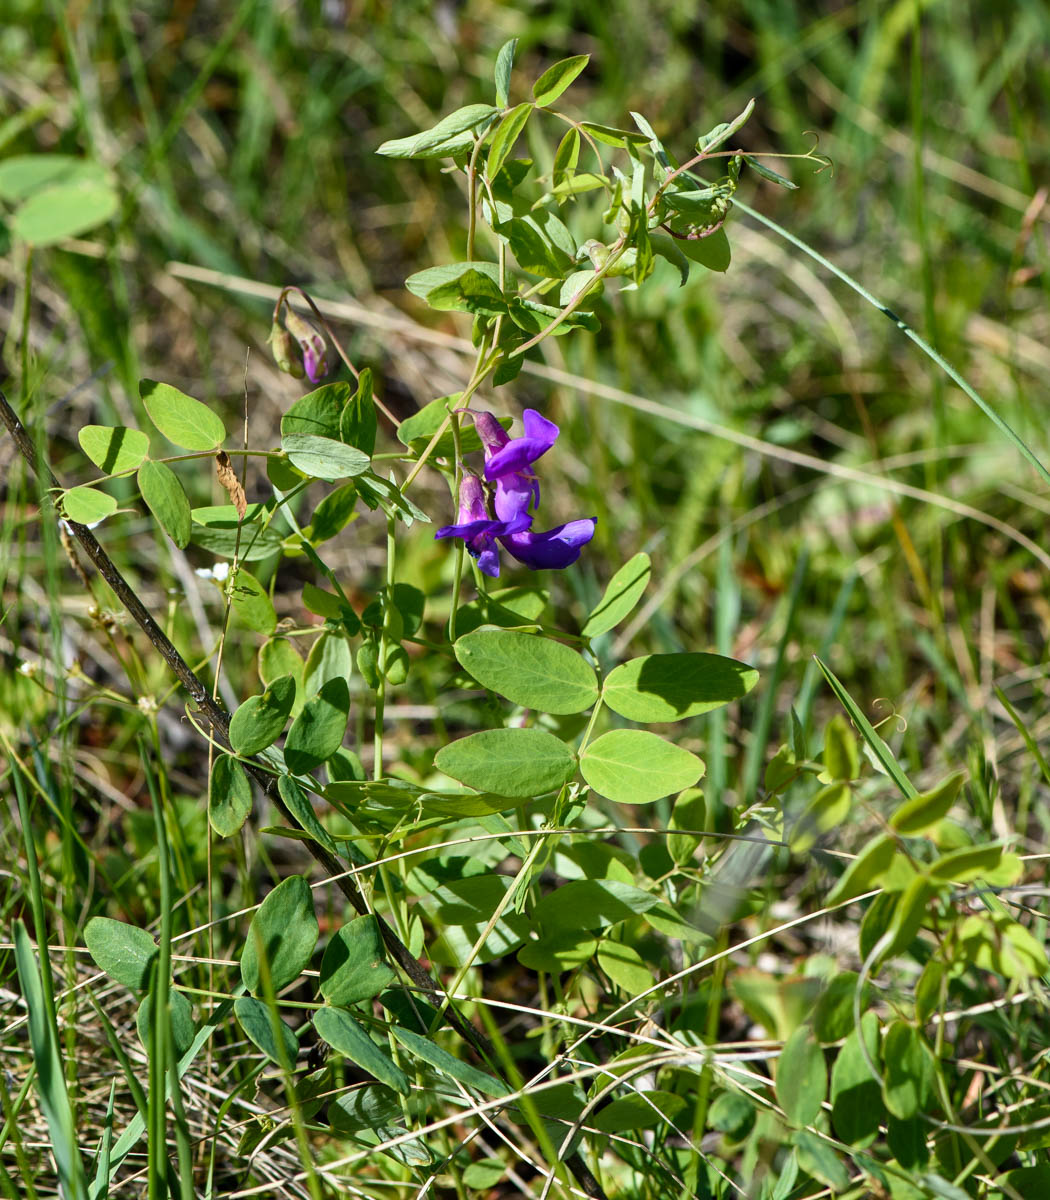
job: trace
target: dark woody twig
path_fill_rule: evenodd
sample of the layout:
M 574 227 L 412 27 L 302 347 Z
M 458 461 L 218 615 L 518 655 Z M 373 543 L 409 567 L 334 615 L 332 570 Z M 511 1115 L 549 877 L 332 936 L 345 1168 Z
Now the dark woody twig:
M 229 747 L 229 713 L 209 692 L 204 683 L 186 662 L 89 529 L 67 518 L 67 524 L 93 565 L 193 699 L 220 744 Z M 382 917 L 374 913 L 387 950 L 414 984 L 438 1005 L 447 1000 L 431 976 Z M 60 489 L 62 485 L 46 464 L 40 461 L 35 445 L 1 390 L 0 417 L 29 467 L 47 487 Z M 310 853 L 360 914 L 371 912 L 363 896 L 338 859 L 323 847 L 311 840 L 305 843 Z M 280 796 L 274 775 L 244 758 L 241 763 L 290 825 L 299 825 Z M 480 1056 L 494 1063 L 494 1055 L 486 1039 L 449 1004 L 446 1009 L 449 1023 Z M 597 1200 L 606 1200 L 601 1187 L 578 1153 L 564 1160 L 587 1195 Z

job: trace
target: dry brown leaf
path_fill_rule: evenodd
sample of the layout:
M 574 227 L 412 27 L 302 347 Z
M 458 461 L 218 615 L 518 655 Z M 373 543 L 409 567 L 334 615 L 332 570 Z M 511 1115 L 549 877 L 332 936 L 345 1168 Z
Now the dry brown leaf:
M 226 451 L 219 451 L 216 456 L 216 468 L 218 481 L 228 495 L 238 514 L 239 519 L 243 520 L 246 513 L 247 505 L 245 492 L 235 472 L 230 459 Z

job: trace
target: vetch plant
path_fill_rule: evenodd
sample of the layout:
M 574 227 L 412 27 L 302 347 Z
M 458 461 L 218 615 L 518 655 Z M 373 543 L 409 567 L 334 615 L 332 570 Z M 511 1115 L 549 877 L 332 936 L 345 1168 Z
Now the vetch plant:
M 378 148 L 388 158 L 441 160 L 467 195 L 465 258 L 412 274 L 406 287 L 435 311 L 468 316 L 475 359 L 462 388 L 398 422 L 383 405 L 368 367 L 357 370 L 308 294 L 287 287 L 275 306 L 270 341 L 279 368 L 314 385 L 282 414 L 279 444 L 238 443 L 214 409 L 166 382 L 142 379 L 139 396 L 152 428 L 89 424 L 78 441 L 99 474 L 69 488 L 43 477 L 68 528 L 191 695 L 186 715 L 209 745 L 208 836 L 310 854 L 320 871 L 290 870 L 246 916 L 223 914 L 236 968 L 211 955 L 207 987 L 188 982 L 172 945 L 200 931 L 173 928 L 171 865 L 153 763 L 142 764 L 157 816 L 156 856 L 166 915 L 156 938 L 128 922 L 96 916 L 83 936 L 94 963 L 132 1000 L 151 1078 L 139 1114 L 109 1128 L 91 1178 L 74 1149 L 68 1096 L 56 1085 L 47 1110 L 69 1194 L 99 1197 L 122 1183 L 145 1136 L 150 1192 L 191 1187 L 194 1167 L 180 1107 L 183 1083 L 214 1050 L 239 1042 L 255 1048 L 252 1069 L 274 1096 L 273 1114 L 246 1116 L 239 1151 L 247 1161 L 269 1143 L 295 1138 L 306 1167 L 291 1183 L 335 1195 L 376 1175 L 417 1192 L 495 1188 L 506 1170 L 484 1139 L 517 1147 L 543 1195 L 716 1195 L 738 1147 L 770 1200 L 869 1186 L 891 1190 L 927 1152 L 923 1121 L 950 1136 L 960 1127 L 927 1026 L 969 971 L 992 970 L 1019 987 L 1047 970 L 1042 944 L 1005 911 L 965 912 L 960 887 L 1010 887 L 1020 862 L 999 843 L 955 844 L 944 824 L 962 789 L 956 774 L 920 795 L 844 691 L 838 693 L 880 768 L 904 796 L 835 882 L 828 906 L 871 904 L 860 921 L 860 969 L 834 977 L 826 962 L 809 962 L 796 980 L 739 972 L 732 1000 L 777 1042 L 766 1076 L 717 1048 L 729 925 L 756 908 L 754 858 L 814 854 L 872 799 L 855 738 L 844 722 L 831 724 L 818 762 L 799 726 L 727 827 L 709 828 L 701 718 L 746 697 L 759 678 L 752 665 L 695 648 L 616 659 L 606 637 L 636 611 L 651 581 L 649 555 L 632 555 L 578 623 L 551 603 L 546 572 L 571 570 L 597 532 L 590 515 L 544 529 L 542 495 L 559 490 L 558 424 L 532 407 L 513 417 L 513 385 L 527 356 L 548 339 L 597 331 L 604 290 L 644 288 L 661 257 L 680 273 L 728 269 L 733 201 L 746 172 L 793 187 L 736 144 L 753 107 L 702 135 L 681 164 L 639 113 L 631 130 L 580 119 L 553 107 L 586 65 L 586 55 L 552 65 L 519 103 L 511 104 L 512 42 L 497 60 L 494 97 Z M 88 529 L 121 520 L 120 500 L 134 492 L 174 545 L 215 559 L 196 573 L 217 587 L 224 631 L 217 648 L 199 647 L 193 669 Z M 39 1064 L 50 1064 L 58 1046 L 53 1009 L 23 929 L 15 940 Z M 889 1020 L 867 1011 L 878 971 L 891 955 L 912 955 L 920 972 L 914 998 L 895 996 Z M 255 674 L 235 681 L 241 701 L 230 714 L 218 700 L 221 666 L 234 630 L 253 647 Z M 381 570 L 338 570 L 328 547 L 380 527 L 386 541 Z M 515 154 L 522 138 L 554 129 L 547 166 Z M 955 1196 L 964 1171 L 937 1164 L 929 1194 Z M 449 488 L 449 502 L 422 499 L 416 483 L 424 469 Z M 338 889 L 355 913 L 320 912 L 317 888 Z M 35 448 L 5 402 L 4 417 L 30 462 Z M 226 502 L 199 503 L 205 465 Z M 515 1004 L 520 1038 L 494 1018 Z M 329 379 L 336 353 L 354 380 Z M 521 980 L 544 1006 L 521 1001 Z

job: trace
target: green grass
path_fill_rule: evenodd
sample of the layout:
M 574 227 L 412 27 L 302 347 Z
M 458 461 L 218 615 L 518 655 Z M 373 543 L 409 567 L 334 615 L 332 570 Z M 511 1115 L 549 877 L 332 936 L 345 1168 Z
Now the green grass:
M 702 648 L 754 662 L 762 682 L 744 702 L 685 725 L 684 741 L 705 757 L 708 828 L 745 837 L 780 829 L 764 770 L 782 742 L 819 759 L 828 718 L 843 709 L 812 659 L 818 654 L 888 746 L 889 762 L 922 792 L 957 767 L 970 771 L 957 823 L 978 840 L 1001 838 L 1026 859 L 1023 891 L 964 897 L 975 912 L 1009 911 L 1044 941 L 1043 865 L 1050 811 L 1043 761 L 1047 728 L 1047 478 L 1016 446 L 1046 464 L 1047 274 L 1047 13 L 1043 4 L 737 4 L 429 5 L 328 7 L 95 5 L 64 13 L 28 0 L 0 33 L 0 155 L 48 150 L 95 156 L 114 172 L 123 204 L 113 225 L 33 257 L 31 294 L 22 249 L 3 235 L 4 387 L 65 484 L 91 477 L 74 432 L 85 423 L 139 423 L 138 377 L 164 378 L 214 406 L 234 429 L 248 410 L 253 445 L 277 445 L 280 417 L 302 390 L 272 367 L 266 344 L 275 289 L 292 282 L 311 290 L 398 417 L 462 387 L 470 373 L 469 325 L 426 309 L 401 286 L 410 272 L 465 256 L 464 190 L 439 164 L 377 158 L 375 147 L 490 95 L 492 59 L 507 37 L 520 38 L 516 92 L 562 55 L 593 55 L 564 107 L 619 126 L 637 109 L 683 158 L 699 134 L 756 99 L 748 150 L 804 154 L 815 131 L 835 170 L 768 159 L 801 186 L 789 193 L 747 176 L 728 228 L 735 259 L 725 276 L 698 271 L 683 289 L 666 263 L 643 289 L 606 294 L 600 335 L 545 342 L 516 382 L 485 397 L 500 412 L 537 404 L 564 428 L 544 503 L 559 520 L 594 512 L 599 533 L 577 568 L 554 581 L 553 612 L 576 629 L 615 570 L 639 549 L 654 559 L 645 608 L 596 647 L 605 666 L 632 654 Z M 156 933 L 199 1020 L 231 996 L 250 911 L 280 878 L 309 873 L 326 935 L 350 915 L 293 838 L 209 839 L 206 810 L 208 755 L 169 676 L 97 578 L 80 583 L 8 444 L 0 542 L 0 729 L 11 756 L 2 811 L 0 1193 L 48 1197 L 82 1168 L 89 1182 L 138 1112 L 146 1133 L 116 1171 L 110 1196 L 290 1196 L 415 1196 L 427 1176 L 411 1153 L 378 1155 L 332 1127 L 331 1104 L 365 1077 L 303 1054 L 292 1082 L 227 1020 L 184 1068 L 163 1020 L 146 1048 L 135 1034 L 136 997 L 94 970 L 82 933 L 91 916 L 111 916 Z M 659 979 L 685 972 L 678 996 L 644 1010 L 593 964 L 569 976 L 526 971 L 512 956 L 462 972 L 463 1009 L 494 1046 L 495 1068 L 527 1087 L 515 1122 L 461 1119 L 462 1096 L 401 1117 L 426 1135 L 437 1196 L 538 1194 L 568 1127 L 540 1119 L 537 1073 L 552 1060 L 601 1093 L 604 1066 L 634 1038 L 659 1088 L 685 1091 L 684 1073 L 707 1072 L 691 1123 L 706 1160 L 735 1179 L 760 1178 L 784 1151 L 771 1079 L 804 979 L 859 968 L 860 907 L 824 911 L 835 868 L 884 825 L 894 787 L 868 760 L 850 817 L 811 855 L 708 837 L 698 942 L 670 952 L 637 922 L 624 934 Z M 992 1196 L 996 1171 L 1043 1162 L 1043 985 L 972 967 L 955 982 L 949 1007 L 968 1016 L 930 1025 L 946 1063 L 940 1119 L 975 1126 L 981 1097 L 1027 1130 L 989 1166 L 963 1134 L 937 1131 L 929 1167 L 969 1196 Z M 192 573 L 212 559 L 159 538 L 139 508 L 98 533 L 162 625 L 194 665 L 212 657 L 224 622 L 219 591 Z M 410 824 L 370 843 L 369 894 L 414 951 L 433 952 L 443 918 L 424 904 L 439 844 L 477 831 Z M 481 701 L 442 706 L 451 667 L 424 655 L 385 738 L 386 763 L 419 772 L 446 735 L 485 724 Z M 578 870 L 565 846 L 608 844 L 646 886 L 661 877 L 670 803 L 605 814 L 590 835 L 568 838 L 528 883 L 535 895 Z M 638 1133 L 597 1158 L 608 1196 L 676 1196 L 706 1168 L 673 1137 L 650 1144 Z M 365 516 L 329 546 L 329 561 L 355 604 L 383 582 L 386 528 Z M 398 576 L 433 595 L 423 634 L 441 638 L 450 561 L 422 526 L 399 543 Z M 232 704 L 257 690 L 255 636 L 226 637 L 218 687 Z M 754 1137 L 715 1137 L 709 1109 L 748 1088 L 759 1113 Z M 910 1001 L 920 965 L 902 955 L 876 973 L 881 1016 Z M 710 1060 L 662 1065 L 672 1022 L 709 1046 Z M 520 863 L 492 829 L 464 852 L 513 876 Z M 950 376 L 827 263 L 896 312 L 958 374 Z M 277 615 L 301 620 L 302 558 L 275 585 Z M 424 470 L 412 495 L 440 524 L 451 506 L 443 480 Z M 499 1158 L 511 1175 L 472 1189 L 463 1169 L 476 1159 Z M 276 998 L 281 1017 L 295 1024 L 315 1001 L 304 988 Z M 205 470 L 183 476 L 196 505 L 224 499 Z M 68 1118 L 81 1156 L 44 1149 Z M 584 198 L 574 218 L 589 237 L 599 214 Z M 448 984 L 462 947 L 433 953 Z M 745 1079 L 731 1064 L 741 1042 L 755 1055 Z M 622 1042 L 589 1023 L 624 1020 Z M 39 1063 L 61 1062 L 40 1089 Z

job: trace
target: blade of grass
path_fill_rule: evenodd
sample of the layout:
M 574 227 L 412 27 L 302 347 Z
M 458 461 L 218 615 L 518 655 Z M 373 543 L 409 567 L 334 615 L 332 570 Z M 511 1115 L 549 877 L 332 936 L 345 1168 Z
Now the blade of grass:
M 890 750 L 841 683 L 820 658 L 814 655 L 814 660 L 839 700 L 886 772 L 905 796 L 910 799 L 914 798 L 919 794 L 906 776 Z
M 734 198 L 733 205 L 793 245 L 836 276 L 872 306 L 884 315 L 950 378 L 961 389 L 1032 466 L 1046 483 L 1050 486 L 1050 472 L 1012 427 L 978 393 L 955 368 L 906 322 L 850 275 L 795 235 L 745 203 Z

